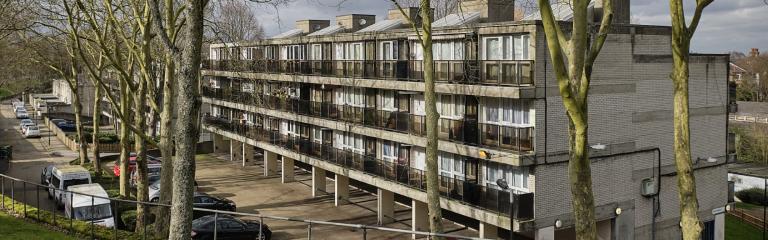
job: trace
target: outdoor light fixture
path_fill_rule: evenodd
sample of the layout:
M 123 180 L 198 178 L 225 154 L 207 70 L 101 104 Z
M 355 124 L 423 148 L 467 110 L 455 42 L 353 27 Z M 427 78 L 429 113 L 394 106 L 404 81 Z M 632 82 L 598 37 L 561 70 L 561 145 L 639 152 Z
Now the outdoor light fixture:
M 615 213 L 617 216 L 621 214 L 622 213 L 622 209 L 619 207 L 618 206 L 615 210 Z
M 606 149 L 607 146 L 603 144 L 597 143 L 599 144 L 591 145 L 590 148 L 597 150 L 602 150 Z
M 480 157 L 481 158 L 488 160 L 493 156 L 493 154 L 485 150 L 480 150 L 478 154 Z
M 561 228 L 562 226 L 562 221 L 559 219 L 558 218 L 555 222 L 555 227 L 557 228 Z

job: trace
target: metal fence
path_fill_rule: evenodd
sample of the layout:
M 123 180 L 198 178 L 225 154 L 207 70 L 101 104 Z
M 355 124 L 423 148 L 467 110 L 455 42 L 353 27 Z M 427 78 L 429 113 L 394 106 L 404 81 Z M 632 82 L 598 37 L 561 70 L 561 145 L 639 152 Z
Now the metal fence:
M 144 206 L 150 214 L 159 208 L 170 208 L 170 205 L 151 202 L 145 202 L 123 199 L 103 197 L 75 192 L 75 194 L 91 198 L 90 215 L 94 215 L 94 205 L 95 199 L 104 199 L 109 200 L 115 225 L 111 228 L 96 225 L 100 219 L 82 220 L 75 220 L 58 211 L 58 204 L 54 203 L 46 210 L 40 199 L 41 191 L 44 195 L 48 191 L 59 191 L 63 195 L 72 194 L 73 192 L 39 184 L 5 175 L 0 173 L 0 189 L 1 203 L 0 208 L 4 211 L 13 213 L 21 217 L 57 226 L 66 231 L 68 235 L 92 239 L 154 239 L 152 230 L 147 228 L 145 224 L 143 229 L 132 232 L 128 232 L 122 229 L 124 224 L 117 224 L 123 209 L 134 209 L 139 205 Z M 259 229 L 257 239 L 267 239 L 268 235 L 263 229 L 267 220 L 272 221 L 292 222 L 306 225 L 306 234 L 307 239 L 313 239 L 313 230 L 322 227 L 338 227 L 347 230 L 352 229 L 360 231 L 360 239 L 368 239 L 371 232 L 376 231 L 403 234 L 411 234 L 421 237 L 440 236 L 449 239 L 482 239 L 449 234 L 440 234 L 368 225 L 343 223 L 294 218 L 290 217 L 274 216 L 197 208 L 192 208 L 196 214 L 208 216 L 212 215 L 214 219 L 213 236 L 204 239 L 219 239 L 219 235 L 224 233 L 217 222 L 226 215 L 235 217 L 239 219 L 258 219 Z M 145 222 L 149 223 L 152 219 L 144 218 Z M 34 196 L 29 196 L 32 189 Z M 68 198 L 71 202 L 73 197 Z

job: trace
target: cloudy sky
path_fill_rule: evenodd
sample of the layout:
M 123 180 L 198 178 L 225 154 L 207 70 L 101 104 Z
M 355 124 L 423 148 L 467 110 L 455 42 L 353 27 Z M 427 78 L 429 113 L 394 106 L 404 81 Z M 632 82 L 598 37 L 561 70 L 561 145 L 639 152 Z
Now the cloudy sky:
M 760 48 L 764 52 L 768 52 L 768 4 L 761 0 L 715 0 L 706 10 L 692 44 L 692 50 L 696 52 L 709 53 L 724 53 L 730 51 L 748 52 L 750 48 L 755 47 Z M 254 6 L 256 13 L 266 32 L 266 36 L 272 36 L 284 31 L 292 29 L 295 21 L 303 19 L 329 19 L 333 22 L 335 16 L 353 13 L 377 15 L 377 20 L 383 20 L 387 10 L 392 6 L 389 0 L 295 0 L 287 6 L 281 6 L 277 12 L 273 7 Z M 630 0 L 631 4 L 632 23 L 655 25 L 670 25 L 668 0 Z M 689 10 L 686 12 L 692 15 L 693 11 L 694 0 L 685 0 Z

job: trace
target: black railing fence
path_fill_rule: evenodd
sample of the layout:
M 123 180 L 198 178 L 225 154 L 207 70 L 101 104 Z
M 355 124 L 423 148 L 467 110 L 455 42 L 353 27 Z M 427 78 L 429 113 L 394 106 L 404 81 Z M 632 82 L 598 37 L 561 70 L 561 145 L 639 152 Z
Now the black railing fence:
M 342 149 L 310 140 L 308 136 L 295 136 L 282 134 L 277 130 L 266 129 L 261 126 L 215 117 L 206 117 L 204 121 L 207 126 L 242 136 L 256 141 L 268 143 L 301 154 L 306 155 L 350 169 L 356 170 L 424 191 L 426 190 L 426 179 L 423 170 L 392 161 L 377 159 L 375 155 L 362 153 L 346 149 Z M 442 184 L 440 191 L 443 196 L 479 208 L 506 214 L 512 214 L 512 206 L 510 198 L 510 192 L 484 186 L 475 182 L 444 176 L 440 176 Z M 518 198 L 523 199 L 516 203 L 519 210 L 515 213 L 518 220 L 533 219 L 533 192 L 524 194 L 512 194 Z
M 270 60 L 262 59 L 260 60 L 204 60 L 203 69 L 226 71 L 265 73 L 305 75 L 311 75 L 332 77 L 377 79 L 411 81 L 423 81 L 424 67 L 423 61 L 419 60 Z M 437 81 L 466 84 L 505 85 L 512 86 L 526 86 L 533 85 L 533 60 L 434 60 L 433 75 Z
M 65 189 L 60 189 L 0 174 L 0 195 L 2 202 L 0 209 L 14 214 L 20 217 L 59 227 L 69 235 L 79 238 L 98 239 L 155 239 L 152 229 L 146 227 L 132 232 L 126 231 L 124 224 L 118 224 L 119 214 L 128 209 L 136 209 L 136 205 L 143 205 L 150 213 L 159 212 L 160 208 L 170 208 L 170 205 L 151 202 L 145 202 L 114 198 L 110 198 L 75 192 L 74 194 L 90 198 L 90 216 L 97 216 L 93 211 L 96 201 L 108 200 L 113 213 L 112 217 L 116 223 L 110 228 L 104 227 L 97 224 L 100 220 L 76 220 L 59 211 L 56 204 L 41 202 L 41 194 L 46 194 L 50 189 L 65 195 L 74 193 Z M 420 237 L 441 236 L 450 239 L 481 239 L 477 238 L 448 234 L 441 234 L 375 226 L 303 219 L 288 217 L 215 210 L 200 208 L 194 208 L 195 214 L 200 216 L 212 215 L 216 224 L 219 217 L 228 216 L 258 222 L 259 228 L 256 239 L 266 239 L 267 232 L 261 228 L 269 222 L 293 222 L 306 224 L 307 239 L 313 239 L 313 229 L 332 226 L 349 229 L 354 229 L 360 232 L 360 239 L 369 239 L 368 234 L 374 231 L 379 231 L 402 234 L 413 234 Z M 224 236 L 218 236 L 226 232 L 217 224 L 213 225 L 213 239 L 228 239 Z M 152 223 L 153 219 L 147 216 L 145 222 Z M 43 205 L 51 205 L 47 207 Z

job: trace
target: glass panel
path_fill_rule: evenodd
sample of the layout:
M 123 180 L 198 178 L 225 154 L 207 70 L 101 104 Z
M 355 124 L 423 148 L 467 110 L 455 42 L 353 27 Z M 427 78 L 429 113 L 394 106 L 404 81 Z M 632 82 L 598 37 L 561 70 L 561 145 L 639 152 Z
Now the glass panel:
M 502 66 L 503 67 L 502 71 L 503 75 L 502 80 L 502 84 L 516 84 L 515 78 L 517 75 L 517 64 L 513 63 L 503 63 Z
M 520 74 L 519 72 L 520 78 L 520 84 L 533 84 L 531 75 L 532 71 L 530 62 L 523 62 L 525 63 L 520 63 Z
M 490 38 L 486 39 L 486 60 L 499 60 L 501 59 L 501 55 L 499 39 L 497 38 Z

